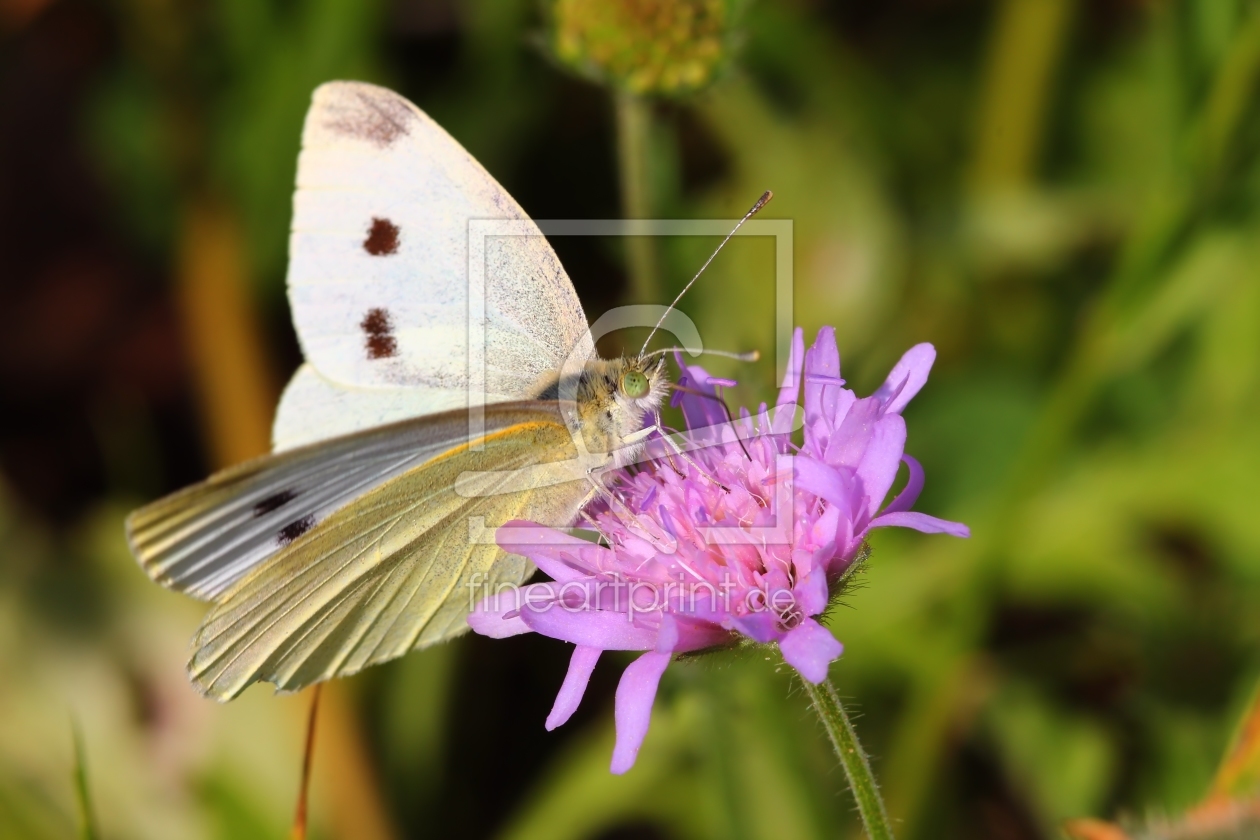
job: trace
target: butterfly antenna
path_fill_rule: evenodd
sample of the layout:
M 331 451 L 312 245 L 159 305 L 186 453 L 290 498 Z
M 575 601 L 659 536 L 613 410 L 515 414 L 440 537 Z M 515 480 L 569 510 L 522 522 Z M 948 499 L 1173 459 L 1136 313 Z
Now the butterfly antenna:
M 669 313 L 704 272 L 712 261 L 745 222 L 763 208 L 773 197 L 772 191 L 766 190 L 753 206 L 726 236 L 692 279 L 686 284 L 666 310 L 653 328 L 645 341 L 640 353 L 642 355 L 655 332 L 661 327 Z
M 733 352 L 720 350 L 706 349 L 699 352 L 703 355 L 712 355 L 724 357 L 746 362 L 755 362 L 760 360 L 760 352 L 756 350 L 742 352 Z M 641 358 L 648 358 L 677 351 L 693 352 L 686 347 L 668 347 L 655 350 L 650 353 L 640 355 Z

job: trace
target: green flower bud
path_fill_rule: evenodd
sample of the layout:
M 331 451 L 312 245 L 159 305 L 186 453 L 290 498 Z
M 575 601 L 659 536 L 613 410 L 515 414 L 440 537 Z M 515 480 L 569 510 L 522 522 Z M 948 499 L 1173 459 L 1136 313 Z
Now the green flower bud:
M 552 9 L 552 49 L 557 58 L 583 75 L 636 95 L 677 96 L 695 92 L 711 84 L 731 54 L 733 21 L 738 3 L 731 0 L 555 0 Z

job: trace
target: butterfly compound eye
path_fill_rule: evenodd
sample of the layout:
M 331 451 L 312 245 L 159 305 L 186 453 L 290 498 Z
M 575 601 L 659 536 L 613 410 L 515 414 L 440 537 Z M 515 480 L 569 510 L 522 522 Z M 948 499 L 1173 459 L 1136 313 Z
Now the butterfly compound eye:
M 647 376 L 643 373 L 638 371 L 629 371 L 622 375 L 620 383 L 620 390 L 627 396 L 633 398 L 638 398 L 643 396 L 649 391 L 649 384 Z

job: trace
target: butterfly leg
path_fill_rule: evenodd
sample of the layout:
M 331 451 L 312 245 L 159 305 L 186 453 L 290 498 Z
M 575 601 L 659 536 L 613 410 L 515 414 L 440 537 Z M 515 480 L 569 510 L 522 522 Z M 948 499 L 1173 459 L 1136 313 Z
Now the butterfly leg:
M 613 492 L 600 480 L 599 475 L 608 470 L 607 466 L 589 467 L 586 473 L 587 479 L 592 485 L 592 489 L 582 504 L 582 510 L 596 497 L 603 497 L 611 508 L 616 508 L 620 516 L 630 529 L 649 542 L 660 551 L 672 554 L 677 548 L 671 537 L 656 528 L 652 528 L 652 520 L 643 518 L 631 510 L 620 497 Z
M 658 418 L 658 422 L 646 427 L 633 435 L 627 437 L 627 442 L 638 442 L 648 437 L 651 433 L 656 432 L 668 450 L 670 450 L 693 468 L 698 476 L 710 481 L 723 490 L 729 492 L 728 488 L 711 475 L 702 465 L 693 458 L 668 434 L 660 423 Z M 673 462 L 671 454 L 667 450 L 666 458 L 670 465 L 679 476 L 684 475 Z
M 672 455 L 669 448 L 680 451 L 673 441 L 669 440 L 657 415 L 657 422 L 625 437 L 623 441 L 623 449 L 629 453 L 627 460 L 622 466 L 632 463 L 639 463 L 655 456 L 644 454 L 644 442 L 655 432 L 660 433 L 672 446 L 667 448 L 664 456 L 671 469 L 681 478 L 685 475 L 674 462 Z
M 659 432 L 660 436 L 664 441 L 666 448 L 665 455 L 669 465 L 679 477 L 684 477 L 684 474 L 674 462 L 673 455 L 670 450 L 676 451 L 679 456 L 683 458 L 683 452 L 670 435 L 665 432 L 660 416 L 659 411 L 655 413 L 655 423 L 647 429 L 649 433 L 653 431 Z M 698 465 L 691 461 L 693 467 L 697 467 L 697 472 L 700 472 Z

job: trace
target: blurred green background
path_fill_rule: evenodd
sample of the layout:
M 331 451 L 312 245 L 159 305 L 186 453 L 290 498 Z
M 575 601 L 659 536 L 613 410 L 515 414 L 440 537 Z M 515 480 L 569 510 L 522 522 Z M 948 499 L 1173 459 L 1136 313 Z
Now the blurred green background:
M 854 711 L 901 838 L 1051 838 L 1080 816 L 1159 823 L 1202 801 L 1260 677 L 1260 283 L 1260 4 L 1246 0 L 761 0 L 588 0 L 6 0 L 0 21 L 0 837 L 65 838 L 81 831 L 72 732 L 77 721 L 94 822 L 102 838 L 264 838 L 287 834 L 297 789 L 307 697 L 273 697 L 264 686 L 225 707 L 198 698 L 183 677 L 187 643 L 205 607 L 150 584 L 127 554 L 120 523 L 129 508 L 265 449 L 274 396 L 299 357 L 283 293 L 289 208 L 301 120 L 316 84 L 343 77 L 393 86 L 435 117 L 537 218 L 737 218 L 765 188 L 777 194 L 762 216 L 794 220 L 795 321 L 808 331 L 835 325 L 849 383 L 867 394 L 908 345 L 931 340 L 940 354 L 931 382 L 905 415 L 929 483 L 918 508 L 971 524 L 973 540 L 878 532 L 869 573 L 830 624 L 847 648 L 831 677 Z M 758 655 L 734 651 L 671 667 L 636 769 L 611 778 L 612 696 L 624 659 L 601 662 L 581 711 L 554 734 L 542 726 L 567 664 L 567 646 L 530 635 L 500 642 L 467 637 L 332 685 L 320 720 L 313 801 L 313 837 L 684 838 L 858 837 L 852 799 L 797 686 Z M 701 264 L 713 240 L 623 241 L 572 238 L 554 241 L 592 318 L 615 303 L 671 295 Z M 768 239 L 737 239 L 684 303 L 711 347 L 773 350 L 774 253 Z M 740 380 L 739 402 L 771 395 L 773 363 L 709 365 Z

